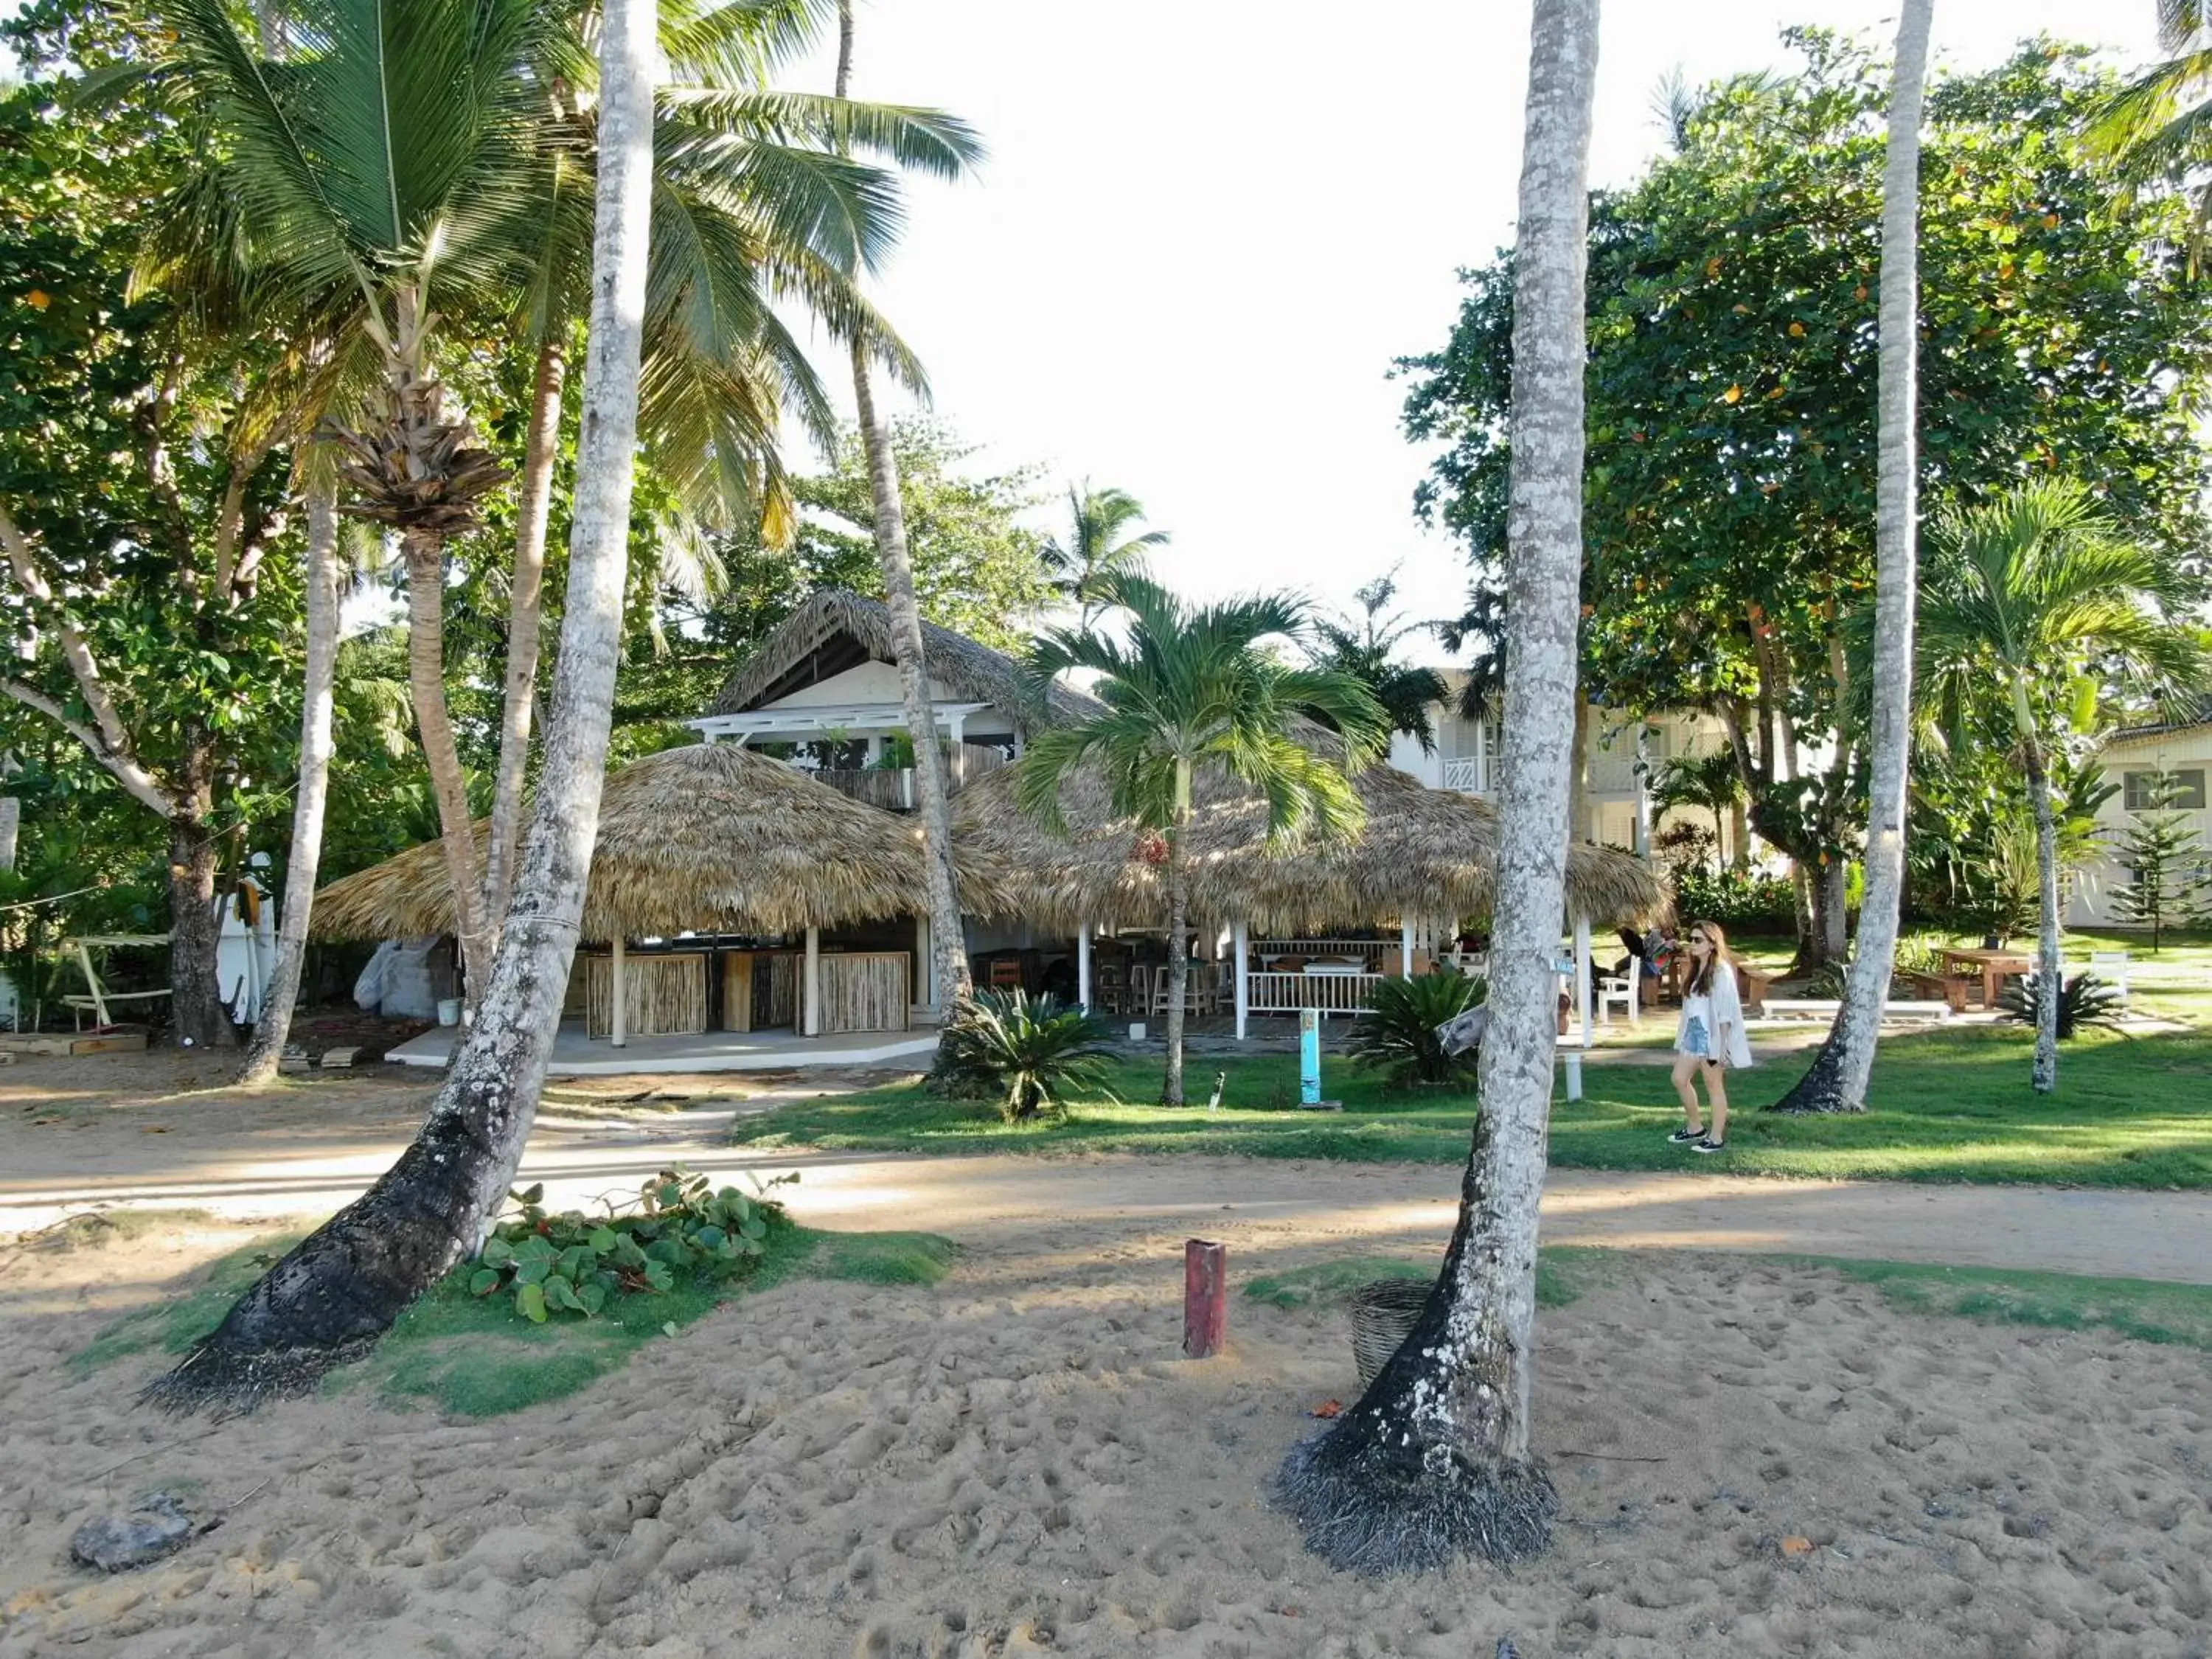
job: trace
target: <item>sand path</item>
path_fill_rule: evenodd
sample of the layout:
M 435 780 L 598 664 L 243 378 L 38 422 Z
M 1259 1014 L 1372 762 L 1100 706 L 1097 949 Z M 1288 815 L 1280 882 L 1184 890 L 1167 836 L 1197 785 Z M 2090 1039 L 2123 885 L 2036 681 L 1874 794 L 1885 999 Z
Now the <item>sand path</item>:
M 729 1178 L 800 1170 L 790 1207 L 804 1221 L 840 1227 L 909 1228 L 1016 1242 L 1041 1228 L 1115 1220 L 1202 1234 L 1243 1226 L 1425 1250 L 1449 1234 L 1459 1170 L 1444 1165 L 1362 1164 L 1209 1157 L 998 1156 L 937 1158 L 732 1149 L 720 1143 L 729 1119 L 837 1084 L 817 1077 L 678 1111 L 582 1114 L 556 1102 L 542 1115 L 522 1170 L 563 1208 L 628 1192 L 657 1170 L 680 1162 Z M 204 1209 L 227 1219 L 325 1215 L 363 1190 L 404 1146 L 430 1093 L 424 1080 L 368 1074 L 263 1096 L 192 1092 L 172 1060 L 147 1054 L 125 1069 L 52 1060 L 9 1068 L 0 1094 L 0 1235 L 33 1231 L 77 1210 L 112 1206 Z M 1802 1181 L 1726 1176 L 1685 1161 L 1680 1175 L 1554 1171 L 1545 1195 L 1545 1237 L 1553 1243 L 1872 1257 L 2212 1283 L 2212 1194 Z

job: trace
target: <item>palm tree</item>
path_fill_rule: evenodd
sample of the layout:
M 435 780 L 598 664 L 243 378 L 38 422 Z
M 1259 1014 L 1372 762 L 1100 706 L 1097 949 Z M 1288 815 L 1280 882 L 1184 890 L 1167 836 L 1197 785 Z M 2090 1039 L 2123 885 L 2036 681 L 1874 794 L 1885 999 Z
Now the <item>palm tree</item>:
M 1183 847 L 1196 778 L 1209 772 L 1235 780 L 1264 794 L 1269 802 L 1268 834 L 1275 838 L 1333 837 L 1356 832 L 1364 809 L 1349 778 L 1378 756 L 1387 738 L 1387 719 L 1366 687 L 1348 675 L 1290 666 L 1258 647 L 1269 637 L 1302 638 L 1310 624 L 1305 605 L 1287 597 L 1257 597 L 1201 606 L 1188 604 L 1149 578 L 1123 569 L 1108 574 L 1097 591 L 1102 602 L 1129 613 L 1126 644 L 1079 628 L 1050 630 L 1037 641 L 1028 664 L 1039 694 L 1058 674 L 1076 668 L 1097 676 L 1088 690 L 1104 707 L 1093 718 L 1040 732 L 1016 767 L 1014 789 L 1019 805 L 1050 826 L 1060 823 L 1060 784 L 1086 763 L 1104 771 L 1115 812 L 1164 841 L 1168 908 L 1169 1011 L 1164 1103 L 1183 1104 L 1183 1012 L 1187 989 L 1189 875 Z M 1292 730 L 1304 710 L 1322 714 L 1340 738 L 1339 758 Z
M 1662 810 L 1678 807 L 1698 807 L 1711 812 L 1715 822 L 1717 853 L 1727 844 L 1726 815 L 1745 799 L 1741 769 L 1733 751 L 1724 748 L 1705 757 L 1679 757 L 1662 763 L 1651 781 L 1650 794 L 1653 804 Z M 1744 850 L 1739 843 L 1735 854 L 1741 862 Z
M 1113 572 L 1144 574 L 1146 553 L 1170 543 L 1168 532 L 1155 531 L 1125 537 L 1124 532 L 1146 517 L 1141 502 L 1124 490 L 1111 487 L 1095 489 L 1087 482 L 1068 491 L 1071 536 L 1067 544 L 1048 538 L 1042 550 L 1045 565 L 1057 591 L 1078 607 L 1079 626 L 1088 629 L 1103 607 L 1103 583 Z
M 2212 222 L 2212 181 L 2204 168 L 2212 157 L 2212 12 L 2203 0 L 2155 0 L 2159 45 L 2170 56 L 2120 89 L 2088 128 L 2087 137 L 2093 149 L 2119 161 L 2123 179 L 2131 186 L 2165 183 L 2191 187 L 2196 198 L 2194 264 L 2201 253 L 2203 231 Z
M 1450 690 L 1436 671 L 1392 660 L 1394 652 L 1407 637 L 1435 631 L 1435 623 L 1409 622 L 1400 613 L 1385 614 L 1397 592 L 1395 568 L 1354 589 L 1359 616 L 1316 619 L 1311 660 L 1314 667 L 1350 674 L 1367 685 L 1386 713 L 1392 730 L 1416 739 L 1425 755 L 1435 751 L 1434 709 L 1447 699 Z
M 922 823 L 927 895 L 939 1000 L 947 1008 L 968 1000 L 973 989 L 953 860 L 949 777 L 931 702 L 923 635 L 889 420 L 878 404 L 867 355 L 856 337 L 851 355 L 858 422 L 870 478 L 874 538 L 884 584 L 894 654 L 900 674 L 902 710 L 915 759 L 916 804 Z M 854 20 L 851 0 L 838 0 L 839 45 L 834 94 L 842 102 L 848 91 L 853 61 Z M 972 143 L 963 159 L 972 160 L 981 152 Z
M 338 404 L 326 433 L 346 453 L 347 512 L 398 532 L 410 584 L 410 673 L 418 729 L 436 794 L 465 960 L 489 962 L 511 871 L 536 672 L 538 585 L 567 351 L 587 285 L 584 204 L 599 151 L 586 11 L 509 0 L 333 0 L 303 15 L 294 57 L 265 61 L 216 0 L 162 0 L 176 45 L 164 72 L 223 141 L 210 152 L 231 213 L 212 228 L 235 231 L 260 293 L 297 307 L 353 295 L 331 349 L 333 379 L 372 359 L 380 383 L 363 409 Z M 793 300 L 911 378 L 913 361 L 851 286 L 854 271 L 886 249 L 896 230 L 896 191 L 888 174 L 834 149 L 873 149 L 909 164 L 956 171 L 974 146 L 959 124 L 919 110 L 872 108 L 711 80 L 670 89 L 659 111 L 641 428 L 656 470 L 705 512 L 742 500 L 766 504 L 771 532 L 788 519 L 775 442 L 787 406 L 823 435 L 835 425 L 828 398 L 773 303 Z M 510 613 L 509 692 L 493 811 L 498 828 L 482 882 L 443 683 L 443 581 L 447 538 L 477 522 L 483 498 L 506 479 L 440 379 L 441 324 L 455 316 L 485 325 L 517 313 L 538 354 Z M 807 8 L 734 0 L 720 6 L 672 8 L 662 45 L 671 62 L 700 75 L 741 75 L 766 63 Z
M 232 1307 L 221 1326 L 149 1391 L 168 1406 L 240 1405 L 303 1388 L 374 1341 L 404 1308 L 475 1245 L 510 1185 L 532 1119 L 568 978 L 596 831 L 621 637 L 637 422 L 653 168 L 653 78 L 659 57 L 647 0 L 605 0 L 599 43 L 599 161 L 592 308 L 564 617 L 544 767 L 516 899 L 480 1008 L 415 1141 L 374 1186 L 282 1258 Z
M 1583 478 L 1587 167 L 1597 47 L 1597 0 L 1534 0 L 1519 206 L 1506 580 L 1511 619 L 1488 1025 L 1478 1064 L 1480 1103 L 1456 1228 L 1437 1280 L 1408 1337 L 1355 1407 L 1291 1455 L 1279 1484 L 1310 1546 L 1337 1565 L 1374 1573 L 1434 1566 L 1462 1552 L 1508 1561 L 1545 1548 L 1558 1498 L 1528 1449 L 1536 1240 L 1555 1056 L 1555 960 L 1563 912 L 1571 741 L 1577 688 Z
M 1878 441 L 1875 539 L 1877 564 L 1873 660 L 1869 808 L 1858 940 L 1834 1026 L 1810 1068 L 1775 1109 L 1793 1111 L 1863 1110 L 1894 961 L 1905 873 L 1909 763 L 1911 745 L 1914 600 L 1917 581 L 1917 403 L 1919 131 L 1932 0 L 1904 0 L 1899 15 L 1887 125 L 1879 297 Z
M 2098 671 L 2160 692 L 2199 683 L 2207 655 L 2194 629 L 2172 618 L 2172 608 L 2186 601 L 2181 581 L 2168 560 L 2122 537 L 2082 485 L 2060 479 L 2025 483 L 1981 506 L 1948 512 L 1935 525 L 1936 549 L 1921 588 L 1922 659 L 1930 693 L 1954 727 L 1972 699 L 1995 692 L 2008 708 L 2035 823 L 2040 890 L 2038 975 L 2046 987 L 2060 979 L 2059 853 L 2046 723 L 2051 687 L 2070 688 Z M 2056 1088 L 2057 999 L 2046 996 L 2039 1021 L 2032 1081 L 2038 1093 Z

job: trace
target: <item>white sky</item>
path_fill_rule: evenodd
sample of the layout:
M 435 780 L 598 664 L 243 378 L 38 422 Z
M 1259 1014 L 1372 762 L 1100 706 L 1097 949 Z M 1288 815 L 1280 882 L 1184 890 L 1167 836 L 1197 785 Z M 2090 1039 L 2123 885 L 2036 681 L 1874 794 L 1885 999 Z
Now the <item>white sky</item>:
M 1455 612 L 1464 582 L 1459 552 L 1413 522 L 1409 502 L 1425 460 L 1398 430 L 1403 386 L 1385 379 L 1392 358 L 1441 346 L 1456 309 L 1455 268 L 1483 262 L 1512 235 L 1528 44 L 1528 4 L 1389 0 L 1360 9 L 1220 0 L 860 0 L 854 95 L 945 107 L 978 128 L 992 155 L 973 183 L 913 187 L 909 234 L 875 296 L 929 366 L 937 413 L 982 449 L 971 467 L 1042 464 L 1054 490 L 1081 477 L 1131 490 L 1175 540 L 1158 564 L 1174 585 L 1198 596 L 1291 586 L 1336 607 L 1368 576 L 1401 564 L 1402 600 L 1416 616 Z M 1652 94 L 1677 64 L 1692 82 L 1787 62 L 1778 30 L 1804 21 L 1893 36 L 1894 0 L 1708 0 L 1674 6 L 1609 3 L 1603 20 L 1592 179 L 1626 183 L 1662 143 Z M 2153 55 L 2153 0 L 2085 8 L 2076 0 L 1935 0 L 1938 63 L 1980 68 L 2039 31 L 2112 48 L 2130 64 Z M 828 52 L 787 79 L 828 89 L 834 59 Z

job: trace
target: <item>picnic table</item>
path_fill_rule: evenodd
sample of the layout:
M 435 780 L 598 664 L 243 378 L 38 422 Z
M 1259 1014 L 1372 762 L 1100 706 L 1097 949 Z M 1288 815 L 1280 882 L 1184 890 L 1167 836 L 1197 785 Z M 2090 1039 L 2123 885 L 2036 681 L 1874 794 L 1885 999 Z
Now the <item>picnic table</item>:
M 1995 1007 L 2005 977 L 2028 974 L 2034 966 L 2030 957 L 2019 951 L 1979 948 L 1945 949 L 1940 953 L 1945 974 L 1970 978 L 1978 975 L 1983 988 L 1983 1007 Z

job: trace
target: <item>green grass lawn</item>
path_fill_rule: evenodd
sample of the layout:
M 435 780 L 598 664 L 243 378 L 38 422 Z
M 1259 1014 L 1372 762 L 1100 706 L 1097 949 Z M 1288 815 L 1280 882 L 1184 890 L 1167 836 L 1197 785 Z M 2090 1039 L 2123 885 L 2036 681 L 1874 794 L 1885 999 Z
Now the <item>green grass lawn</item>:
M 2192 1022 L 2185 1032 L 2132 1036 L 2092 1032 L 2063 1048 L 2058 1092 L 2039 1098 L 2029 1088 L 2030 1034 L 2014 1026 L 1896 1033 L 1883 1038 L 1866 1114 L 1821 1118 L 1782 1118 L 1749 1109 L 1778 1097 L 1808 1063 L 1810 1054 L 1764 1066 L 1734 1080 L 1729 1153 L 1693 1161 L 1702 1172 L 1986 1182 L 2043 1182 L 2127 1188 L 2212 1188 L 2212 947 L 2201 934 L 2150 959 L 2138 952 L 2133 984 L 2138 1009 Z M 1296 1057 L 1269 1054 L 1226 1060 L 1193 1056 L 1188 1091 L 1200 1103 L 1172 1110 L 1158 1106 L 1158 1062 L 1127 1060 L 1115 1066 L 1108 1098 L 1078 1098 L 1065 1122 L 1028 1128 L 1001 1125 L 992 1105 L 943 1101 L 911 1085 L 800 1103 L 738 1123 L 732 1136 L 741 1145 L 948 1153 L 1113 1151 L 1456 1163 L 1465 1158 L 1474 1104 L 1468 1091 L 1396 1091 L 1337 1057 L 1324 1060 L 1324 1092 L 1344 1102 L 1341 1114 L 1297 1111 Z M 1554 1104 L 1551 1144 L 1553 1166 L 1609 1170 L 1682 1169 L 1693 1160 L 1663 1138 L 1680 1118 L 1663 1067 L 1615 1062 L 1586 1066 L 1584 1100 Z M 1216 1071 L 1227 1073 L 1222 1109 L 1206 1109 Z M 2069 954 L 2085 957 L 2091 944 L 2075 938 Z

